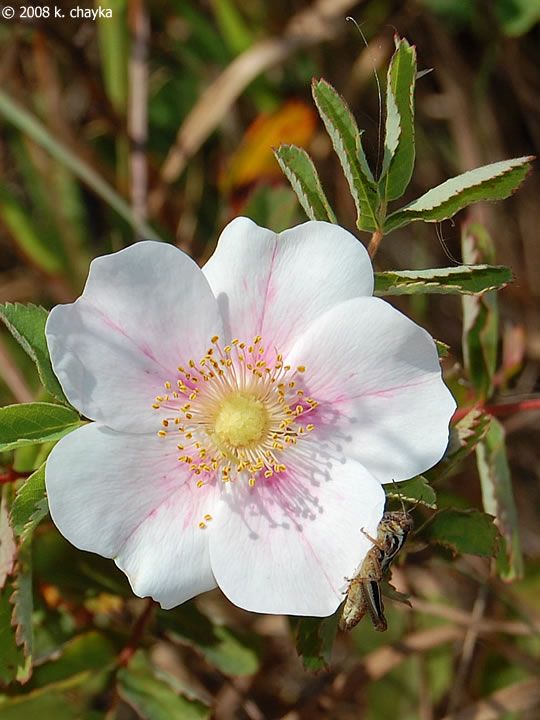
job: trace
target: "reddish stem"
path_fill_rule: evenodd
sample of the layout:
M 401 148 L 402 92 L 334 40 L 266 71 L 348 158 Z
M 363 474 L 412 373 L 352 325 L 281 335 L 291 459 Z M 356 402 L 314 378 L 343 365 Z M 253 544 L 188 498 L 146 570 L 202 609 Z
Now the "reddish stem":
M 32 473 L 26 472 L 18 472 L 13 469 L 13 467 L 8 467 L 4 473 L 0 473 L 0 485 L 11 483 L 16 481 L 21 478 L 27 478 Z
M 540 410 L 540 398 L 534 398 L 526 400 L 490 405 L 485 405 L 480 404 L 468 407 L 458 408 L 453 417 L 453 421 L 456 422 L 466 416 L 472 410 L 476 408 L 496 417 L 503 417 L 518 412 L 526 410 Z
M 155 604 L 152 598 L 148 598 L 146 606 L 136 622 L 133 629 L 130 639 L 128 643 L 121 652 L 118 658 L 118 665 L 122 667 L 126 667 L 135 653 L 141 641 L 145 631 L 153 615 Z
M 368 247 L 368 253 L 370 258 L 373 259 L 379 247 L 381 241 L 383 237 L 383 232 L 378 230 L 372 233 Z

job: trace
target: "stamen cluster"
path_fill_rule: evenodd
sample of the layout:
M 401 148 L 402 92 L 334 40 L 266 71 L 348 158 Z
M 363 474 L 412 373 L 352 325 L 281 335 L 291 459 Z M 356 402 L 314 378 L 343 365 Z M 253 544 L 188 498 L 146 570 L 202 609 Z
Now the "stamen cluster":
M 158 433 L 159 437 L 182 436 L 177 446 L 180 453 L 178 460 L 189 467 L 190 471 L 199 478 L 197 484 L 200 488 L 206 480 L 217 475 L 225 483 L 238 473 L 246 473 L 250 487 L 254 486 L 260 473 L 267 479 L 287 469 L 284 459 L 286 449 L 315 428 L 313 423 L 306 423 L 307 415 L 317 407 L 317 400 L 307 396 L 301 380 L 305 370 L 304 365 L 294 368 L 284 363 L 282 354 L 267 353 L 260 336 L 255 337 L 250 345 L 236 338 L 224 346 L 220 345 L 219 336 L 214 336 L 206 353 L 198 362 L 191 359 L 185 365 L 177 368 L 179 375 L 174 382 L 164 382 L 166 393 L 155 398 L 153 409 L 171 411 L 171 416 L 162 419 L 162 428 Z

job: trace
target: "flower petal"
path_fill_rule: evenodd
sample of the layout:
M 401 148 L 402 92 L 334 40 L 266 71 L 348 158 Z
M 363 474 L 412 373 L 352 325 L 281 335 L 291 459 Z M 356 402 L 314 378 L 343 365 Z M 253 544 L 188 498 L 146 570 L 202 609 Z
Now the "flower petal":
M 209 551 L 209 528 L 218 490 L 215 482 L 198 489 L 192 480 L 178 490 L 141 524 L 136 528 L 115 560 L 118 567 L 127 574 L 134 593 L 141 597 L 151 596 L 165 609 L 170 609 L 201 593 L 216 587 L 216 582 L 210 566 Z
M 88 418 L 99 420 L 116 429 L 143 432 L 153 431 L 159 424 L 152 406 L 155 396 L 163 391 L 163 382 L 176 380 L 178 365 L 192 358 L 198 360 L 204 353 L 212 336 L 221 330 L 218 307 L 206 279 L 196 264 L 185 254 L 173 246 L 145 240 L 115 254 L 98 258 L 92 262 L 89 275 L 83 295 L 73 304 L 57 306 L 51 312 L 45 329 L 53 367 L 70 402 Z
M 287 360 L 293 365 L 300 363 L 306 367 L 304 378 L 308 391 L 320 404 L 312 421 L 318 428 L 318 437 L 330 439 L 348 456 L 355 458 L 383 483 L 402 480 L 424 472 L 441 458 L 448 444 L 449 422 L 457 404 L 442 379 L 435 343 L 428 333 L 386 302 L 376 298 L 359 298 L 347 301 L 331 310 L 315 322 L 298 341 Z
M 193 488 L 194 482 L 188 479 L 177 460 L 175 445 L 154 435 L 144 436 L 119 433 L 96 423 L 91 423 L 62 438 L 49 455 L 46 468 L 46 485 L 52 519 L 62 534 L 76 547 L 116 559 L 118 566 L 128 574 L 135 592 L 142 595 L 151 595 L 168 607 L 215 586 L 209 561 L 207 534 L 199 529 L 199 503 L 204 499 L 211 502 L 206 489 Z
M 359 463 L 350 460 L 331 463 L 331 469 L 313 470 L 310 463 L 299 463 L 282 476 L 260 481 L 252 488 L 241 482 L 236 483 L 228 495 L 224 494 L 216 509 L 216 519 L 210 535 L 210 553 L 212 568 L 219 586 L 231 601 L 239 607 L 256 612 L 316 616 L 327 616 L 334 612 L 344 597 L 348 580 L 355 572 L 372 545 L 361 529 L 374 536 L 384 508 L 385 497 L 381 486 Z
M 279 352 L 285 352 L 300 333 L 316 318 L 334 305 L 352 297 L 373 294 L 373 270 L 365 248 L 357 239 L 341 227 L 324 222 L 311 221 L 285 231 L 278 235 L 257 225 L 247 218 L 237 218 L 224 229 L 215 252 L 203 269 L 218 301 L 224 321 L 228 341 L 234 336 L 249 341 L 256 335 L 261 335 L 265 343 L 277 347 Z

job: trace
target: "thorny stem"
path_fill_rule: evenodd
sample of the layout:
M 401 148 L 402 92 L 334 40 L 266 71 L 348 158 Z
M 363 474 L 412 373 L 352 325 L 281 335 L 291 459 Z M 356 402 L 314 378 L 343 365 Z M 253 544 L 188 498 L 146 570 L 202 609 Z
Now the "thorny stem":
M 501 417 L 525 410 L 540 410 L 540 397 L 520 401 L 490 405 L 484 405 L 480 404 L 476 405 L 457 409 L 453 417 L 454 422 L 459 420 L 466 416 L 470 411 L 476 408 L 496 417 Z
M 370 239 L 368 247 L 368 253 L 370 258 L 373 259 L 379 247 L 381 241 L 383 237 L 383 232 L 379 230 L 375 230 Z
M 137 620 L 135 624 L 129 641 L 120 654 L 118 658 L 118 664 L 121 668 L 127 666 L 135 653 L 141 641 L 145 631 L 153 615 L 156 605 L 152 598 L 148 598 L 146 604 L 145 608 Z

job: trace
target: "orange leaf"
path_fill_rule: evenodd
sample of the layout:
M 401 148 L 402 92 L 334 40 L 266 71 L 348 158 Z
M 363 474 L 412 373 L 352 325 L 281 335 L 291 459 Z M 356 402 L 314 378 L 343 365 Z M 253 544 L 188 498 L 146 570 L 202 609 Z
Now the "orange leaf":
M 238 148 L 231 156 L 226 168 L 220 175 L 219 183 L 222 191 L 230 192 L 249 185 L 261 179 L 272 180 L 282 178 L 282 173 L 271 149 L 283 143 L 306 147 L 312 138 L 316 127 L 316 118 L 314 110 L 306 104 L 297 100 L 287 102 L 273 113 L 259 115 L 247 130 Z

